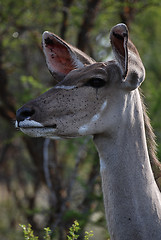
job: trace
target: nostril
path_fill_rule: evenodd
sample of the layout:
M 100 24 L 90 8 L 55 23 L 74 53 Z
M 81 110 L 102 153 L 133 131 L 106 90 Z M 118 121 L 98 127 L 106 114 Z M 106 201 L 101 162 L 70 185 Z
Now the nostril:
M 19 122 L 24 120 L 32 116 L 35 112 L 36 111 L 32 108 L 27 107 L 23 107 L 19 109 L 18 109 L 16 113 L 16 120 Z
M 55 124 L 53 124 L 53 128 L 57 128 L 57 125 Z

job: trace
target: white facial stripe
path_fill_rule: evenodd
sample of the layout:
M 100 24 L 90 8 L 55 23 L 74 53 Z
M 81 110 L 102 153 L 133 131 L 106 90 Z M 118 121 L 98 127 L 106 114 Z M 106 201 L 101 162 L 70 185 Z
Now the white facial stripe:
M 71 86 L 61 85 L 57 85 L 59 86 L 55 86 L 55 89 L 59 89 L 70 90 L 76 88 L 76 86 L 75 85 Z
M 19 127 L 21 128 L 28 127 L 43 127 L 43 125 L 42 124 L 38 122 L 33 120 L 25 119 L 24 121 L 20 121 L 19 123 Z M 18 125 L 17 120 L 15 124 L 18 128 Z
M 88 130 L 89 128 L 89 124 L 84 124 L 86 125 L 81 126 L 78 131 L 78 132 L 80 135 L 84 135 Z
M 78 133 L 81 135 L 83 135 L 87 133 L 88 135 L 88 131 L 90 127 L 92 124 L 100 119 L 102 113 L 105 109 L 107 105 L 107 99 L 102 105 L 100 109 L 100 112 L 94 115 L 91 119 L 89 123 L 85 124 L 79 128 Z
M 102 111 L 100 112 L 104 111 L 105 107 L 106 109 L 107 103 L 107 99 L 102 105 L 100 110 Z
M 96 114 L 92 117 L 91 122 L 93 122 L 97 121 L 100 117 L 100 113 Z
M 79 128 L 79 133 L 80 135 L 85 134 L 88 130 L 91 124 L 99 120 L 100 116 L 100 113 L 97 114 L 96 114 L 91 118 L 90 122 L 84 125 Z
M 105 170 L 107 166 L 106 167 L 105 160 L 101 158 L 100 159 L 100 172 L 104 172 L 102 171 Z

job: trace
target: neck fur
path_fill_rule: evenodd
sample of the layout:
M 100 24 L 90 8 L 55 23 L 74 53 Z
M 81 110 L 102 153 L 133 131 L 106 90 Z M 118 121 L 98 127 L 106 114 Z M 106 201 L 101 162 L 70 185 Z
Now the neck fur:
M 111 240 L 154 240 L 161 240 L 161 200 L 160 193 L 156 184 L 154 178 L 150 164 L 146 140 L 143 115 L 140 97 L 138 90 L 136 90 L 133 94 L 131 106 L 129 116 L 125 113 L 125 117 L 119 125 L 113 136 L 98 135 L 93 138 L 99 153 L 101 172 L 106 217 L 111 238 Z

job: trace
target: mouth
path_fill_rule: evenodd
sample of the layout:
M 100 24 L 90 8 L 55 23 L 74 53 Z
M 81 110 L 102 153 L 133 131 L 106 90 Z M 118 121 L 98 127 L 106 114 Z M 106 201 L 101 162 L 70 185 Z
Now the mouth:
M 24 119 L 26 120 L 22 121 L 19 122 L 17 120 L 15 123 L 15 128 L 19 129 L 24 128 L 24 129 L 33 128 L 44 128 L 42 129 L 46 128 L 49 128 L 56 129 L 57 125 L 56 124 L 48 125 L 43 125 L 40 123 L 33 120 Z
M 21 122 L 16 121 L 15 123 L 15 127 L 20 130 L 24 133 L 32 137 L 48 137 L 50 138 L 54 136 L 55 134 L 56 129 L 57 125 L 56 124 L 50 125 L 43 125 L 40 123 L 33 120 L 26 119 L 23 121 L 19 121 Z

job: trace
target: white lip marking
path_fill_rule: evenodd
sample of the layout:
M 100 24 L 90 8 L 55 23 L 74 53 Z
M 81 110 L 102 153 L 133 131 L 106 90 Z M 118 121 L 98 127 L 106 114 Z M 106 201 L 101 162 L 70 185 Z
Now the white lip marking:
M 15 123 L 15 127 L 18 128 L 24 133 L 32 137 L 47 137 L 56 139 L 60 139 L 58 138 L 60 137 L 54 136 L 54 134 L 56 130 L 51 127 L 45 128 L 42 124 L 38 122 L 33 120 L 25 119 L 24 121 L 20 121 L 19 124 L 17 120 Z
M 76 88 L 76 86 L 75 85 L 71 86 L 61 85 L 57 85 L 59 86 L 55 86 L 55 89 L 59 89 L 70 90 Z
M 87 133 L 89 128 L 90 128 L 90 125 L 95 122 L 99 120 L 103 111 L 104 111 L 107 105 L 107 99 L 102 105 L 100 109 L 100 112 L 94 115 L 89 122 L 89 123 L 83 125 L 79 128 L 78 133 L 81 135 Z
M 16 126 L 21 128 L 30 127 L 44 127 L 42 124 L 36 121 L 32 120 L 25 119 L 24 121 L 20 121 L 18 126 L 18 123 L 15 123 Z

